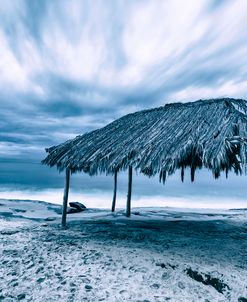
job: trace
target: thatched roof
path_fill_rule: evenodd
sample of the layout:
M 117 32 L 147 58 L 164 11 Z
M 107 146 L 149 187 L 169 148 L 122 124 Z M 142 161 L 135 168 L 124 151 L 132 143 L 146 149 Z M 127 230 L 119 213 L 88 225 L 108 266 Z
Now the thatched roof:
M 83 171 L 92 175 L 99 173 L 112 173 L 119 170 L 124 170 L 131 165 L 138 171 L 150 177 L 158 173 L 164 182 L 167 175 L 173 174 L 177 169 L 181 169 L 182 180 L 185 167 L 191 167 L 191 180 L 194 180 L 195 169 L 203 167 L 210 169 L 215 177 L 219 177 L 221 171 L 233 170 L 236 174 L 246 172 L 247 154 L 247 102 L 239 99 L 224 98 L 224 99 L 201 100 L 189 103 L 172 103 L 155 109 L 145 110 L 126 115 L 102 128 L 82 135 L 46 150 L 50 154 L 41 162 L 50 166 L 56 166 L 60 171 L 68 167 L 74 172 Z

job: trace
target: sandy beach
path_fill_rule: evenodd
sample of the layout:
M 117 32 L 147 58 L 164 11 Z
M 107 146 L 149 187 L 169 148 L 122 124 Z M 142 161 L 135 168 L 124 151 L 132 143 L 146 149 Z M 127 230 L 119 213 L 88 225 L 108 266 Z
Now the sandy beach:
M 60 206 L 39 201 L 0 200 L 0 301 L 137 301 L 141 302 L 186 301 L 247 301 L 247 210 L 202 210 L 167 208 L 134 208 L 132 216 L 129 220 L 123 216 L 124 212 L 120 210 L 113 214 L 108 210 L 89 209 L 82 213 L 68 215 L 68 227 L 64 231 L 60 226 Z

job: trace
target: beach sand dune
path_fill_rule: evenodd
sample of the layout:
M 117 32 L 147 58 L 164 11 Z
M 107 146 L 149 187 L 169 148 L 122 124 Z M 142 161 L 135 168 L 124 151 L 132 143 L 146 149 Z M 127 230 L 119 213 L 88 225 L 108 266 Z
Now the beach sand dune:
M 130 219 L 124 217 L 122 209 L 113 214 L 106 210 L 89 209 L 82 213 L 68 215 L 68 229 L 60 229 L 60 206 L 34 201 L 0 200 L 0 301 L 130 301 L 149 302 L 178 301 L 247 301 L 247 210 L 203 210 L 164 208 L 135 208 Z

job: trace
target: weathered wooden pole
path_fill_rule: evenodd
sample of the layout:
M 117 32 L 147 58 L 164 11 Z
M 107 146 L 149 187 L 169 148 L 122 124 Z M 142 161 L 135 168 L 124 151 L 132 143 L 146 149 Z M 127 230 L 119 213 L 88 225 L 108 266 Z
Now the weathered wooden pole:
M 64 191 L 63 202 L 62 219 L 62 227 L 66 227 L 66 223 L 67 209 L 68 197 L 69 191 L 70 175 L 70 169 L 68 168 L 66 168 L 66 173 L 65 184 Z
M 128 193 L 127 197 L 126 212 L 126 216 L 129 217 L 130 217 L 131 213 L 131 201 L 132 185 L 132 166 L 129 166 L 128 173 Z
M 184 182 L 184 166 L 182 166 L 181 171 L 181 181 Z
M 114 190 L 112 204 L 112 212 L 116 211 L 115 210 L 116 202 L 117 186 L 117 171 L 115 171 L 114 176 Z

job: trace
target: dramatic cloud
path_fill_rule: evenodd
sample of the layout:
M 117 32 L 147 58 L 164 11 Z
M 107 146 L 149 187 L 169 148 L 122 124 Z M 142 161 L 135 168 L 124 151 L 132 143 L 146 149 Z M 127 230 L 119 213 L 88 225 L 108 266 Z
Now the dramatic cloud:
M 117 1 L 31 0 L 1 0 L 0 13 L 0 157 L 24 157 L 33 154 L 40 157 L 44 148 L 98 127 L 126 113 L 144 108 L 159 106 L 169 101 L 182 101 L 225 96 L 247 98 L 247 37 L 246 33 L 247 1 L 243 0 L 228 1 L 220 0 L 191 0 L 184 2 L 179 0 L 155 1 L 142 0 L 132 1 L 121 0 Z

